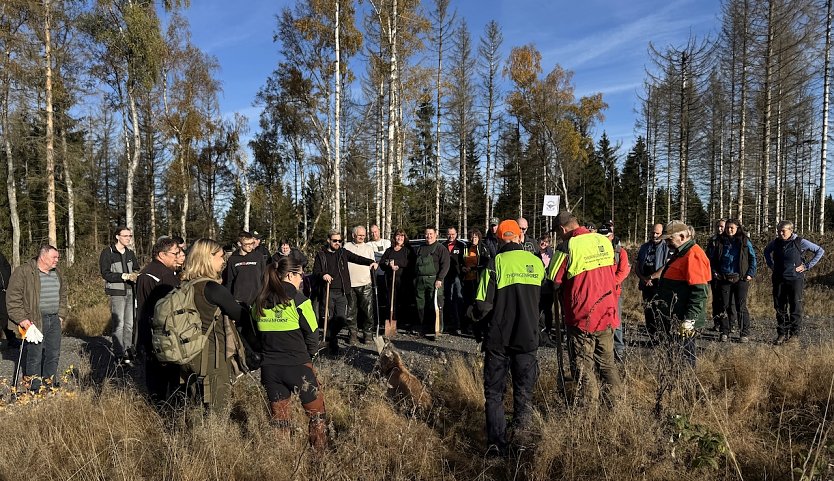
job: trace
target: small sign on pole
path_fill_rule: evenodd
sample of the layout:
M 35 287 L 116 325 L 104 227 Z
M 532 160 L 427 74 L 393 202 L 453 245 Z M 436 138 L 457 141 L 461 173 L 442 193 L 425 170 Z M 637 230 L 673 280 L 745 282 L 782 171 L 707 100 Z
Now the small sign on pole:
M 544 197 L 542 213 L 543 216 L 549 216 L 554 217 L 559 215 L 560 195 L 545 195 Z

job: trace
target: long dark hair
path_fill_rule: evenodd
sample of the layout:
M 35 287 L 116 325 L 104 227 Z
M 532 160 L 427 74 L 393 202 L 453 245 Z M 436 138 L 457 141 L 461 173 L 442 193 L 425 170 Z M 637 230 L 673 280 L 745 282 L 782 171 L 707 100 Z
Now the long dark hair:
M 262 316 L 264 309 L 271 309 L 277 306 L 284 307 L 289 304 L 292 299 L 285 289 L 283 279 L 291 272 L 300 272 L 302 268 L 287 256 L 279 259 L 268 264 L 264 272 L 262 286 L 255 302 L 255 311 L 258 316 Z

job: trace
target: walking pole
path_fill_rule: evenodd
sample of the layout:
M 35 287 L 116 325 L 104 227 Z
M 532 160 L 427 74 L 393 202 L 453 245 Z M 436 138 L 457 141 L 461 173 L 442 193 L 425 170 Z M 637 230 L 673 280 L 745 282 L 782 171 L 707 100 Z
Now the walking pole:
M 329 315 L 329 302 L 330 282 L 327 282 L 326 291 L 325 311 L 324 315 L 323 330 L 323 342 L 327 342 L 327 331 Z
M 13 390 L 17 395 L 17 388 L 20 375 L 22 370 L 21 367 L 22 356 L 24 347 L 26 341 L 22 339 L 20 344 L 18 360 L 16 366 L 15 365 L 14 378 Z

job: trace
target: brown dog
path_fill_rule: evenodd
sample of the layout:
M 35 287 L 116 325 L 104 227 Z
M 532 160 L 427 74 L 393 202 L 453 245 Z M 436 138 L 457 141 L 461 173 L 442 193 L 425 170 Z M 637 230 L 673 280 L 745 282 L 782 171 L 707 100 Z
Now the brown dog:
M 432 402 L 430 394 L 418 379 L 406 368 L 398 352 L 389 345 L 384 350 L 380 356 L 380 372 L 386 378 L 388 385 L 388 395 L 397 400 L 410 400 L 418 410 L 426 411 L 430 409 Z

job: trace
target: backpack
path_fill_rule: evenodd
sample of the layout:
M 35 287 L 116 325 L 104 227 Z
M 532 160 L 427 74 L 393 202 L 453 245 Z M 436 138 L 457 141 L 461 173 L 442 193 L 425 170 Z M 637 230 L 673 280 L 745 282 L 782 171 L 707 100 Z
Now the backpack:
M 435 242 L 430 252 L 426 256 L 421 254 L 417 256 L 415 268 L 415 272 L 417 276 L 437 276 L 438 271 L 433 259 L 433 255 L 437 248 L 438 242 Z
M 151 324 L 152 333 L 151 337 L 153 353 L 160 362 L 181 365 L 186 365 L 201 353 L 206 343 L 209 334 L 213 329 L 220 308 L 216 310 L 214 318 L 208 330 L 203 333 L 202 326 L 202 320 L 194 299 L 194 286 L 199 282 L 208 282 L 207 277 L 188 281 L 173 290 L 156 303 Z

